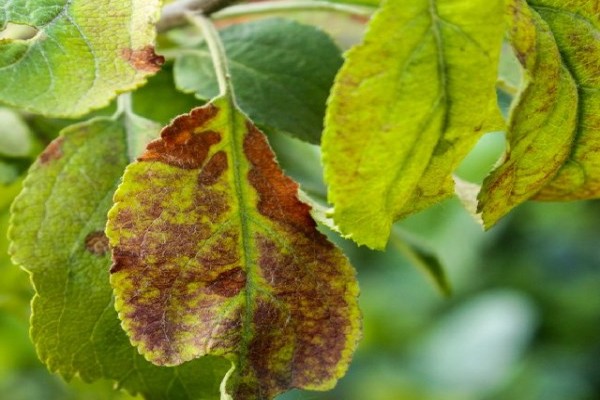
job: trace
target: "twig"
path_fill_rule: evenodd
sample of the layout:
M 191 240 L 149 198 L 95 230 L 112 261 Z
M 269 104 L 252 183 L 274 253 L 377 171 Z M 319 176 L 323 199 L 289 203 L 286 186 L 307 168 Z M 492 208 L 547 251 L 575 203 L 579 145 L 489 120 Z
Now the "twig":
M 185 16 L 186 12 L 198 12 L 207 16 L 213 14 L 214 19 L 223 19 L 247 15 L 262 14 L 280 12 L 317 11 L 329 11 L 352 15 L 363 16 L 369 16 L 374 12 L 375 8 L 371 7 L 350 5 L 318 0 L 286 0 L 266 1 L 258 3 L 250 3 L 231 6 L 236 0 L 181 0 L 174 3 L 169 4 L 163 8 L 163 13 L 161 18 L 157 25 L 157 30 L 161 32 L 184 25 L 188 22 Z
M 186 17 L 186 13 L 191 12 L 199 12 L 205 15 L 209 15 L 226 7 L 234 3 L 237 0 L 178 0 L 178 1 L 168 4 L 163 8 L 161 18 L 156 26 L 158 32 L 162 32 L 180 26 L 185 25 L 188 21 Z

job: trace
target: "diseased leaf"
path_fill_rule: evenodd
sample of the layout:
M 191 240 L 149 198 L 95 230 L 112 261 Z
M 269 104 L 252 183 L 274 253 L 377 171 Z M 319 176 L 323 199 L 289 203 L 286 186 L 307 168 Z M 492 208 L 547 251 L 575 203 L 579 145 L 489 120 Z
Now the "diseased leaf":
M 517 102 L 511 112 L 507 139 L 509 143 L 509 149 L 505 155 L 503 163 L 485 179 L 479 197 L 478 210 L 481 214 L 485 227 L 489 228 L 516 206 L 532 197 L 549 183 L 571 154 L 571 148 L 577 134 L 579 98 L 578 85 L 567 64 L 563 61 L 553 33 L 542 17 L 523 0 L 510 0 L 507 9 L 507 19 L 509 23 L 509 35 L 516 54 L 524 70 L 524 85 Z M 575 21 L 570 17 L 571 24 Z
M 113 251 L 112 284 L 115 289 L 117 310 L 130 339 L 149 360 L 160 365 L 175 365 L 208 354 L 225 356 L 234 362 L 236 368 L 229 380 L 229 391 L 235 400 L 268 399 L 292 387 L 319 390 L 331 388 L 347 368 L 359 335 L 358 287 L 353 269 L 341 252 L 320 233 L 309 213 L 310 207 L 297 199 L 298 185 L 281 173 L 263 134 L 224 96 L 177 119 L 162 131 L 161 139 L 151 143 L 138 161 L 127 168 L 123 182 L 115 194 L 115 206 L 110 210 L 107 231 Z
M 40 358 L 49 368 L 68 379 L 77 374 L 86 382 L 104 378 L 115 380 L 119 386 L 133 392 L 139 392 L 149 399 L 218 399 L 218 384 L 228 367 L 227 361 L 210 358 L 200 359 L 176 368 L 159 368 L 146 361 L 129 342 L 114 311 L 112 291 L 109 282 L 110 254 L 104 230 L 107 213 L 112 204 L 112 197 L 136 144 L 134 127 L 143 126 L 138 117 L 132 122 L 130 114 L 114 119 L 103 117 L 69 127 L 43 152 L 32 168 L 24 184 L 24 189 L 13 205 L 10 235 L 13 259 L 30 273 L 36 292 L 32 305 L 31 335 Z M 146 129 L 158 134 L 158 127 L 146 121 Z
M 538 13 L 548 25 L 560 51 L 561 63 L 577 86 L 577 102 L 573 101 L 568 105 L 577 122 L 573 135 L 574 139 L 568 158 L 558 173 L 534 198 L 540 200 L 576 200 L 596 198 L 600 196 L 600 156 L 598 152 L 600 145 L 600 11 L 597 3 L 584 0 L 572 0 L 567 2 L 555 0 L 536 0 L 529 2 L 533 10 Z
M 384 248 L 394 221 L 450 196 L 453 192 L 452 173 L 483 132 L 502 128 L 501 118 L 496 102 L 495 86 L 500 47 L 503 33 L 503 0 L 418 0 L 409 2 L 387 1 L 373 17 L 363 43 L 348 52 L 346 62 L 338 74 L 329 103 L 323 140 L 323 159 L 329 199 L 334 206 L 334 219 L 344 234 L 358 243 L 379 249 Z
M 221 36 L 229 62 L 229 66 L 238 103 L 254 122 L 269 132 L 279 131 L 312 143 L 320 143 L 326 101 L 335 75 L 342 62 L 340 51 L 328 35 L 311 26 L 283 19 L 268 19 L 233 26 L 222 31 Z M 175 61 L 175 82 L 181 90 L 195 93 L 200 99 L 214 98 L 219 92 L 211 57 L 204 43 L 198 48 L 187 51 Z
M 0 101 L 34 112 L 52 116 L 77 116 L 85 114 L 91 109 L 103 107 L 120 92 L 136 88 L 144 83 L 145 77 L 157 71 L 164 60 L 155 54 L 152 46 L 155 38 L 154 25 L 158 18 L 161 0 L 125 0 L 119 1 L 97 0 L 13 0 L 3 2 L 0 6 L 0 31 L 10 23 L 30 25 L 38 30 L 33 38 L 25 40 L 0 39 Z

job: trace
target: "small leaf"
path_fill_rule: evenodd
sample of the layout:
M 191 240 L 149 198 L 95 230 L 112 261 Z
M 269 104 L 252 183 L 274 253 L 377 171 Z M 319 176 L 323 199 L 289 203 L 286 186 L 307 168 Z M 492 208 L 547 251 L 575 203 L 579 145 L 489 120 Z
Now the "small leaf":
M 279 131 L 312 143 L 320 143 L 326 100 L 335 75 L 342 63 L 340 51 L 329 36 L 313 27 L 282 19 L 268 19 L 233 26 L 222 31 L 221 36 L 229 62 L 229 66 L 238 103 L 251 119 L 268 132 Z M 211 58 L 207 48 L 205 44 L 187 52 L 175 61 L 175 78 L 178 88 L 186 92 L 192 92 L 202 99 L 214 98 L 219 92 Z
M 111 379 L 131 392 L 140 392 L 148 399 L 218 399 L 218 384 L 229 365 L 226 361 L 212 358 L 201 359 L 177 368 L 159 368 L 146 361 L 128 341 L 114 309 L 112 291 L 109 282 L 110 254 L 104 230 L 107 213 L 112 204 L 112 197 L 129 159 L 130 150 L 127 143 L 134 143 L 132 126 L 140 126 L 139 121 L 133 124 L 127 121 L 129 117 L 125 113 L 118 119 L 101 117 L 69 127 L 43 152 L 32 168 L 24 184 L 24 189 L 13 204 L 10 234 L 13 260 L 29 272 L 36 291 L 32 304 L 31 334 L 40 358 L 52 372 L 58 372 L 67 379 L 77 375 L 87 382 L 104 378 Z M 157 134 L 159 128 L 154 124 L 151 129 Z
M 493 225 L 513 208 L 532 197 L 548 184 L 567 160 L 571 152 L 571 147 L 577 134 L 579 97 L 577 83 L 567 64 L 561 58 L 561 52 L 555 40 L 555 36 L 548 25 L 537 12 L 530 8 L 524 0 L 509 0 L 506 17 L 509 22 L 509 35 L 518 59 L 524 69 L 525 82 L 516 104 L 511 112 L 508 133 L 509 151 L 505 154 L 503 163 L 485 179 L 479 197 L 478 211 L 481 213 L 486 229 Z M 575 19 L 569 19 L 576 24 Z
M 441 294 L 447 297 L 451 296 L 452 292 L 451 286 L 446 275 L 445 269 L 438 257 L 433 251 L 405 232 L 398 229 L 394 229 L 394 235 L 391 242 L 406 258 L 411 264 L 419 269 L 429 277 Z
M 157 20 L 160 7 L 160 0 L 124 0 L 116 2 L 107 0 L 12 0 L 0 5 L 0 31 L 9 23 L 22 24 L 37 28 L 37 33 L 33 38 L 25 40 L 0 39 L 0 101 L 37 113 L 53 116 L 80 116 L 92 109 L 103 107 L 119 92 L 130 90 L 143 84 L 146 76 L 158 71 L 163 59 L 155 54 L 152 47 L 155 36 L 154 24 Z
M 482 133 L 503 127 L 497 104 L 495 88 L 499 55 L 503 32 L 503 0 L 420 0 L 409 2 L 387 1 L 372 19 L 363 43 L 352 49 L 337 77 L 329 103 L 323 140 L 323 159 L 329 199 L 334 206 L 334 219 L 344 234 L 358 243 L 379 249 L 384 248 L 395 220 L 429 206 L 453 194 L 452 174 Z
M 152 142 L 137 163 L 130 165 L 115 196 L 115 205 L 110 212 L 107 232 L 113 251 L 112 284 L 115 289 L 117 311 L 132 342 L 147 359 L 158 365 L 176 365 L 207 354 L 227 356 L 236 366 L 227 391 L 236 399 L 269 399 L 291 387 L 321 390 L 330 389 L 347 368 L 359 336 L 358 288 L 353 269 L 343 254 L 320 233 L 309 213 L 310 207 L 297 199 L 298 185 L 281 173 L 263 134 L 224 96 L 177 119 L 162 131 L 162 139 Z

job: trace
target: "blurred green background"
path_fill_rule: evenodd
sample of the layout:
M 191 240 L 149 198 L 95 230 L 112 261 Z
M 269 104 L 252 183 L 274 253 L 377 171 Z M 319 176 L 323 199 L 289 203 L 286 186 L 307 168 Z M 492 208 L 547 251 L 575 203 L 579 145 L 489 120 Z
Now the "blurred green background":
M 408 232 L 434 251 L 445 266 L 454 293 L 449 299 L 441 296 L 425 275 L 407 261 L 400 250 L 392 245 L 384 252 L 368 251 L 330 234 L 351 259 L 357 270 L 361 289 L 364 335 L 349 371 L 333 391 L 325 393 L 293 391 L 279 397 L 284 400 L 600 400 L 600 202 L 550 203 L 528 203 L 518 208 L 486 234 L 454 198 L 397 224 L 397 232 Z M 28 336 L 29 303 L 32 293 L 27 274 L 11 263 L 7 253 L 8 209 L 28 166 L 45 145 L 69 122 L 19 114 L 0 106 L 0 400 L 128 399 L 133 397 L 113 391 L 111 382 L 100 382 L 90 385 L 77 381 L 66 383 L 48 372 L 38 360 Z M 323 199 L 325 191 L 321 176 L 318 148 L 282 136 L 272 136 L 270 140 L 284 169 L 313 197 Z M 502 151 L 504 138 L 500 132 L 485 136 L 459 170 L 459 176 L 479 182 Z M 358 38 L 342 25 L 333 24 L 328 16 L 315 21 L 326 26 L 346 48 Z M 505 111 L 511 99 L 501 93 L 500 101 Z M 519 80 L 509 76 L 506 81 L 517 84 Z

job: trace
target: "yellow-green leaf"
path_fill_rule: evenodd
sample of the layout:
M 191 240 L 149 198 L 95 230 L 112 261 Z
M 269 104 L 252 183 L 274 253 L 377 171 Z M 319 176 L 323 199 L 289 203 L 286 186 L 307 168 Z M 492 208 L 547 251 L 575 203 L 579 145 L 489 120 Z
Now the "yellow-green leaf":
M 113 251 L 112 283 L 116 294 L 116 306 L 124 327 L 132 342 L 148 360 L 160 365 L 176 365 L 207 354 L 226 356 L 237 366 L 227 388 L 235 400 L 268 399 L 293 387 L 317 390 L 330 389 L 346 370 L 359 336 L 358 288 L 354 271 L 344 255 L 320 233 L 309 213 L 310 207 L 297 199 L 297 184 L 282 173 L 264 136 L 225 96 L 176 119 L 162 131 L 161 139 L 151 143 L 138 161 L 127 168 L 123 181 L 115 195 L 115 206 L 110 210 L 107 232 Z
M 346 62 L 337 77 L 329 104 L 323 141 L 323 157 L 326 179 L 329 185 L 329 199 L 334 206 L 334 219 L 344 234 L 361 244 L 380 249 L 385 246 L 394 221 L 450 196 L 453 192 L 452 172 L 484 132 L 500 128 L 502 123 L 496 101 L 495 87 L 499 55 L 503 32 L 503 0 L 417 0 L 408 2 L 388 0 L 372 19 L 363 43 L 348 52 Z
M 157 71 L 164 59 L 154 53 L 153 46 L 155 35 L 154 25 L 158 18 L 161 0 L 10 0 L 0 5 L 0 31 L 6 28 L 9 23 L 27 25 L 37 28 L 37 32 L 31 39 L 0 39 L 0 101 L 34 112 L 52 116 L 80 116 L 93 109 L 105 106 L 117 93 L 133 89 L 144 83 L 145 77 Z
M 557 0 L 533 0 L 528 3 L 544 20 L 550 28 L 560 52 L 560 59 L 563 66 L 568 72 L 577 86 L 577 102 L 573 101 L 568 105 L 577 122 L 574 132 L 574 138 L 568 158 L 558 173 L 534 198 L 541 200 L 576 200 L 596 198 L 600 197 L 600 156 L 598 152 L 600 145 L 600 11 L 597 2 L 582 0 L 561 1 Z
M 600 130 L 600 80 L 597 75 L 600 70 L 600 45 L 597 9 L 595 16 L 592 5 L 586 1 L 565 2 L 537 1 L 511 0 L 507 9 L 507 17 L 511 42 L 525 73 L 525 82 L 516 104 L 511 113 L 507 139 L 510 145 L 502 164 L 485 179 L 479 198 L 479 207 L 485 226 L 489 228 L 516 206 L 533 197 L 549 200 L 567 200 L 596 197 L 600 194 L 600 174 L 596 173 L 600 167 L 600 158 L 593 156 L 600 142 L 597 137 Z

